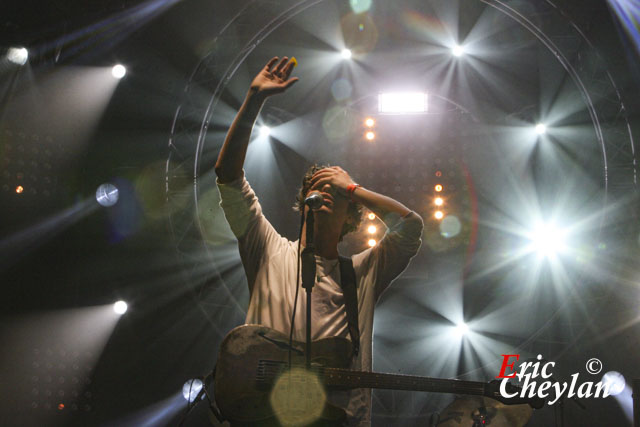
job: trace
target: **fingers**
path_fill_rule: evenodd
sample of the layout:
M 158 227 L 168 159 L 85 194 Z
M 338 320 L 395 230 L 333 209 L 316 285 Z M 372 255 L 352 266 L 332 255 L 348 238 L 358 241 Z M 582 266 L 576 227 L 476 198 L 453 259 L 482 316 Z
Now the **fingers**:
M 273 57 L 265 66 L 264 69 L 267 71 L 269 71 L 273 65 L 277 62 L 279 58 L 276 56 L 277 57 Z
M 326 168 L 321 170 L 314 173 L 311 179 L 311 184 L 313 185 L 317 181 L 321 179 L 326 179 L 330 177 L 330 170 L 329 172 Z
M 329 184 L 332 188 L 335 183 L 335 171 L 330 168 L 326 168 L 316 172 L 312 177 L 311 182 L 311 187 L 309 188 L 316 190 L 321 189 L 324 185 Z
M 327 167 L 315 172 L 312 177 L 311 182 L 312 182 L 315 180 L 319 179 L 324 176 L 330 175 L 334 172 L 331 170 L 332 169 Z
M 326 167 L 314 173 L 313 177 L 312 175 L 312 180 L 316 178 L 317 177 L 325 175 L 334 175 L 338 173 L 347 174 L 343 169 L 337 166 L 329 166 L 331 167 Z
M 330 178 L 321 178 L 316 181 L 312 181 L 312 186 L 311 184 L 310 189 L 311 191 L 318 190 L 322 190 L 324 186 L 328 184 L 331 186 L 331 182 Z
M 289 78 L 296 64 L 292 59 L 291 61 L 289 61 L 284 71 L 284 78 L 285 80 Z
M 283 57 L 278 65 L 273 72 L 274 73 L 282 73 L 284 68 L 288 61 L 288 57 L 284 56 L 286 57 Z
M 286 81 L 285 86 L 285 88 L 289 88 L 290 87 L 294 84 L 299 80 L 296 76 L 295 78 L 290 79 Z

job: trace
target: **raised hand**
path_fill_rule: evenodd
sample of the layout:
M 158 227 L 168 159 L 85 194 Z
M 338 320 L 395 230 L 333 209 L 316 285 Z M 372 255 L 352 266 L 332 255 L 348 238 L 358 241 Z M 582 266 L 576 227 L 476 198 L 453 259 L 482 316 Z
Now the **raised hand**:
M 298 77 L 290 78 L 291 73 L 295 65 L 295 61 L 289 61 L 289 58 L 283 57 L 277 65 L 278 57 L 275 57 L 270 60 L 254 79 L 251 84 L 251 90 L 264 97 L 270 96 L 279 93 L 283 92 L 299 80 Z
M 217 176 L 220 183 L 229 183 L 243 176 L 243 167 L 253 125 L 267 96 L 282 92 L 298 81 L 298 78 L 289 78 L 296 62 L 290 61 L 285 57 L 276 65 L 278 58 L 274 56 L 265 66 L 254 79 L 248 92 L 229 129 L 215 166 Z

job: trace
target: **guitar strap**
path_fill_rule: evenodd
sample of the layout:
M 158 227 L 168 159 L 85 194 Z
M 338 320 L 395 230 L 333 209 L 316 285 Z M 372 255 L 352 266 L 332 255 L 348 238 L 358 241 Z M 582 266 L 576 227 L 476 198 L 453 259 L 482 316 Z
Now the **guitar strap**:
M 353 347 L 354 355 L 359 355 L 360 337 L 358 319 L 358 305 L 357 298 L 356 277 L 352 259 L 348 257 L 339 256 L 341 284 L 345 301 L 345 305 L 348 324 L 349 332 Z

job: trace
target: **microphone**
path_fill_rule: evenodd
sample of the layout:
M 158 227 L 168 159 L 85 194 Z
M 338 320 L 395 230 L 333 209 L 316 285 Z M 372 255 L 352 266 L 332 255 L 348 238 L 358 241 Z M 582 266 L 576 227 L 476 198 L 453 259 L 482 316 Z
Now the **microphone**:
M 324 200 L 324 199 L 321 193 L 317 191 L 313 191 L 305 198 L 304 203 L 304 204 L 309 206 L 311 210 L 316 210 L 323 206 Z

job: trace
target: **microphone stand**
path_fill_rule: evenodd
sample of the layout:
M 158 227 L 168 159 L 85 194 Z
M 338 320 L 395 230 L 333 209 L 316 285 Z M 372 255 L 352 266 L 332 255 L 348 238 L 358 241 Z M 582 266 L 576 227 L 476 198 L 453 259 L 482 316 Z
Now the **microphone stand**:
M 306 368 L 310 370 L 311 364 L 311 300 L 312 290 L 315 283 L 316 271 L 316 267 L 314 235 L 314 215 L 313 210 L 309 207 L 306 217 L 306 239 L 305 248 L 302 252 L 301 256 L 302 270 L 302 286 L 305 288 L 307 297 L 307 305 L 306 310 L 307 314 L 306 323 L 306 347 L 305 351 L 306 359 Z

